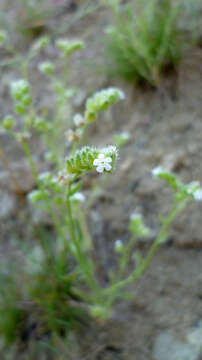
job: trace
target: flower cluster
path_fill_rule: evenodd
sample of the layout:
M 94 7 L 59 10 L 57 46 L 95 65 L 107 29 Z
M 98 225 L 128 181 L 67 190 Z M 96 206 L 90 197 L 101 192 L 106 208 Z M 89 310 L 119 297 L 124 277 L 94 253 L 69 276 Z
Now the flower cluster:
M 13 99 L 16 103 L 15 108 L 15 110 L 17 114 L 24 114 L 26 109 L 28 108 L 31 103 L 32 100 L 30 94 L 30 87 L 29 82 L 23 79 L 19 79 L 21 80 L 17 80 L 11 83 L 11 95 Z
M 98 112 L 104 110 L 108 109 L 108 108 L 119 100 L 125 99 L 124 98 L 124 93 L 120 90 L 116 88 L 110 88 L 101 90 L 101 91 L 95 93 L 92 97 L 88 98 L 86 104 L 85 117 L 88 122 L 94 122 L 97 117 Z
M 200 187 L 200 183 L 197 181 L 193 181 L 188 184 L 184 184 L 178 179 L 176 175 L 160 166 L 158 166 L 152 170 L 152 175 L 156 178 L 164 179 L 170 185 L 173 190 L 177 192 L 177 197 L 180 201 L 186 198 L 193 198 L 194 200 L 201 201 L 202 199 L 202 188 Z
M 49 61 L 45 61 L 41 63 L 40 63 L 38 67 L 39 71 L 45 74 L 49 75 L 53 73 L 54 69 L 55 68 L 53 63 Z
M 133 213 L 130 218 L 130 220 L 129 229 L 131 233 L 139 237 L 146 236 L 148 236 L 150 233 L 150 229 L 144 224 L 143 220 L 142 215 L 137 213 Z
M 58 39 L 56 42 L 56 47 L 57 45 L 58 49 L 62 51 L 65 56 L 69 56 L 74 52 L 83 48 L 84 48 L 84 45 L 82 41 L 80 40 L 72 40 L 62 39 Z
M 49 45 L 50 41 L 50 38 L 46 36 L 42 37 L 36 41 L 33 45 L 31 49 L 31 53 L 33 53 L 33 55 L 37 54 L 41 49 Z
M 68 157 L 66 160 L 66 165 L 68 173 L 73 174 L 78 174 L 96 170 L 96 171 L 100 173 L 105 172 L 111 172 L 114 168 L 117 157 L 117 149 L 113 146 L 109 146 L 102 149 L 98 149 L 91 147 L 86 146 L 79 150 L 72 156 Z

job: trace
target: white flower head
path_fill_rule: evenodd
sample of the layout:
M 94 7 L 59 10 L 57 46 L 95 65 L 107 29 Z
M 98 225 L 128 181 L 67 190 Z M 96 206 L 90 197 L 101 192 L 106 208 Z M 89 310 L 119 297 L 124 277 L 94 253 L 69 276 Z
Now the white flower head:
M 75 193 L 74 195 L 72 195 L 70 199 L 72 199 L 70 200 L 76 203 L 82 203 L 84 202 L 86 198 L 85 197 L 81 192 L 79 192 Z
M 98 158 L 93 161 L 93 165 L 96 166 L 96 171 L 100 173 L 103 173 L 106 169 L 106 171 L 110 171 L 112 168 L 113 167 L 109 164 L 112 162 L 112 158 L 108 156 L 105 157 L 105 154 L 102 153 L 98 155 Z
M 83 125 L 84 125 L 85 120 L 84 119 L 82 115 L 78 113 L 79 114 L 75 114 L 73 118 L 74 125 L 77 127 L 79 127 Z
M 188 194 L 192 194 L 193 195 L 198 189 L 199 191 L 200 183 L 197 181 L 193 181 L 189 183 L 187 187 L 187 192 Z
M 159 166 L 155 167 L 152 171 L 152 175 L 153 177 L 157 177 L 161 174 L 165 172 L 165 170 L 162 166 Z
M 115 241 L 114 246 L 115 251 L 118 253 L 122 252 L 123 248 L 123 244 L 122 240 L 119 240 L 119 239 Z
M 69 184 L 70 180 L 70 176 L 67 172 L 66 169 L 62 169 L 64 170 L 59 171 L 57 179 L 59 184 L 62 186 L 67 186 Z
M 202 189 L 200 188 L 201 189 L 197 189 L 193 194 L 194 199 L 197 201 L 202 201 Z

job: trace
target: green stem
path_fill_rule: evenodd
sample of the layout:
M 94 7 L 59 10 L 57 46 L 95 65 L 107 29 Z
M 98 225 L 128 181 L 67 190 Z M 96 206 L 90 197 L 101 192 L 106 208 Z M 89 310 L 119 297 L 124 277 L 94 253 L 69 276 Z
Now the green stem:
M 131 275 L 130 275 L 124 280 L 122 280 L 103 291 L 105 295 L 109 296 L 107 303 L 107 307 L 110 308 L 113 303 L 115 298 L 122 288 L 139 279 L 142 275 L 147 269 L 149 265 L 152 258 L 156 252 L 160 245 L 166 238 L 168 229 L 171 224 L 176 217 L 184 208 L 187 202 L 187 200 L 180 203 L 175 201 L 168 217 L 165 221 L 164 221 L 159 234 L 150 249 L 145 259 L 143 259 L 138 268 L 133 271 Z
M 41 191 L 44 191 L 44 188 L 38 178 L 38 173 L 35 166 L 29 147 L 28 143 L 25 140 L 24 142 L 23 140 L 22 145 L 23 148 L 27 159 L 33 176 L 36 184 Z M 59 222 L 51 205 L 49 199 L 46 199 L 46 204 L 48 212 L 58 233 L 65 241 L 66 244 L 66 238 L 63 232 Z
M 73 243 L 75 247 L 75 250 L 74 255 L 85 276 L 87 282 L 94 295 L 98 296 L 99 290 L 100 289 L 93 275 L 94 273 L 92 266 L 93 266 L 91 262 L 88 259 L 88 258 L 82 249 L 82 245 L 79 241 L 77 237 L 75 225 L 73 217 L 72 208 L 70 197 L 71 191 L 71 182 L 68 188 L 68 189 L 66 201 L 67 208 L 69 221 L 69 229 L 71 238 Z

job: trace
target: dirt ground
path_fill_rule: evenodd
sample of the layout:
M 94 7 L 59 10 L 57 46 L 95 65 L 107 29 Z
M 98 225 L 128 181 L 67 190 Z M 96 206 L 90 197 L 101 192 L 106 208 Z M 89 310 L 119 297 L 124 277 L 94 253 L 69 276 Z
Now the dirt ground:
M 129 143 L 120 150 L 120 158 L 115 174 L 110 176 L 102 192 L 97 196 L 90 210 L 89 224 L 92 231 L 96 253 L 103 270 L 103 277 L 113 262 L 111 255 L 114 241 L 119 238 L 126 242 L 128 238 L 128 219 L 133 210 L 139 211 L 144 215 L 146 223 L 157 233 L 160 225 L 159 216 L 167 213 L 171 202 L 170 193 L 166 186 L 160 181 L 152 179 L 151 170 L 159 164 L 164 165 L 178 174 L 183 181 L 199 180 L 202 184 L 202 50 L 199 46 L 186 51 L 176 73 L 166 73 L 158 89 L 140 88 L 112 79 L 100 70 L 104 62 L 103 55 L 103 30 L 108 20 L 108 16 L 101 12 L 85 18 L 72 27 L 66 35 L 82 37 L 86 43 L 86 49 L 80 54 L 76 54 L 71 64 L 71 82 L 81 90 L 80 96 L 75 103 L 76 110 L 82 109 L 86 97 L 91 91 L 108 86 L 119 86 L 126 93 L 126 100 L 116 106 L 95 124 L 89 132 L 89 144 L 99 145 L 111 144 L 114 132 L 129 131 L 131 135 Z M 186 330 L 202 318 L 202 203 L 192 203 L 173 225 L 170 237 L 154 258 L 149 269 L 137 284 L 130 288 L 136 295 L 134 300 L 117 305 L 112 318 L 106 323 L 90 323 L 87 330 L 81 330 L 79 355 L 71 359 L 80 360 L 152 360 L 152 350 L 156 336 L 164 330 L 171 329 L 183 337 Z M 1 259 L 7 254 L 8 258 L 14 254 L 12 243 L 15 237 L 25 239 L 25 234 L 22 225 L 27 216 L 27 205 L 20 204 L 12 192 L 12 188 L 7 171 L 0 162 L 0 192 L 2 207 L 0 211 L 2 221 L 0 226 L 1 240 Z M 18 177 L 25 192 L 33 188 L 33 181 L 29 174 L 27 166 L 20 151 L 7 136 L 0 134 L 0 145 L 5 148 L 8 158 Z M 7 68 L 2 74 L 0 116 L 6 114 L 10 105 L 7 84 L 16 74 Z M 153 239 L 137 244 L 139 251 L 145 254 Z M 34 84 L 41 87 L 39 76 L 33 70 L 32 79 Z M 50 100 L 45 95 L 41 101 L 46 103 Z M 39 167 L 43 169 L 44 164 L 39 162 Z M 16 11 L 14 7 L 10 16 Z

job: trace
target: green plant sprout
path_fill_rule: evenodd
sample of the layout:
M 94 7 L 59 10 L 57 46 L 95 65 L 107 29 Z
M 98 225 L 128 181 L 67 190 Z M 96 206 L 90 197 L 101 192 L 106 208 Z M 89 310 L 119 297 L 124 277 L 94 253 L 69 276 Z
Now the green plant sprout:
M 185 41 L 181 39 L 179 27 L 179 17 L 181 8 L 179 0 L 174 3 L 168 0 L 164 0 L 160 2 L 158 0 L 142 1 L 137 2 L 137 7 L 132 4 L 121 5 L 120 1 L 115 0 L 108 3 L 112 10 L 114 15 L 114 25 L 107 28 L 106 33 L 106 42 L 107 46 L 106 55 L 108 70 L 110 74 L 122 77 L 131 82 L 145 82 L 158 87 L 161 73 L 167 66 L 175 68 L 181 57 L 182 51 L 185 45 Z
M 118 151 L 116 146 L 112 145 L 99 148 L 88 146 L 81 146 L 81 140 L 87 129 L 98 118 L 100 114 L 119 101 L 124 99 L 124 94 L 120 89 L 112 87 L 98 91 L 87 99 L 82 114 L 74 114 L 68 103 L 70 92 L 73 97 L 75 92 L 67 87 L 68 73 L 67 63 L 72 53 L 83 48 L 83 43 L 79 40 L 70 41 L 62 39 L 56 41 L 56 46 L 59 50 L 63 71 L 61 78 L 55 76 L 55 65 L 48 60 L 39 64 L 38 69 L 49 78 L 55 101 L 55 109 L 51 117 L 44 117 L 35 106 L 35 102 L 32 93 L 32 87 L 29 80 L 29 63 L 44 46 L 48 46 L 49 42 L 48 38 L 42 38 L 32 46 L 28 55 L 23 61 L 20 68 L 24 77 L 11 82 L 10 91 L 13 102 L 13 112 L 2 119 L 1 127 L 15 139 L 23 149 L 35 181 L 35 188 L 27 196 L 29 203 L 33 204 L 49 215 L 54 229 L 51 235 L 46 233 L 36 253 L 32 251 L 28 261 L 26 296 L 34 305 L 36 309 L 36 318 L 48 332 L 59 334 L 71 329 L 71 325 L 78 316 L 82 308 L 96 318 L 106 319 L 111 315 L 115 301 L 125 295 L 125 288 L 131 283 L 137 281 L 148 267 L 151 259 L 161 244 L 167 240 L 170 225 L 191 199 L 202 200 L 202 190 L 198 181 L 185 185 L 172 173 L 159 166 L 152 171 L 154 176 L 165 180 L 170 186 L 173 192 L 173 205 L 167 218 L 163 219 L 159 234 L 153 243 L 147 255 L 143 257 L 135 251 L 135 240 L 149 235 L 150 229 L 146 227 L 140 214 L 132 214 L 129 223 L 129 230 L 131 237 L 128 243 L 124 244 L 120 240 L 115 242 L 115 252 L 117 259 L 117 269 L 110 271 L 108 282 L 104 288 L 99 282 L 92 254 L 93 242 L 90 236 L 84 215 L 85 203 L 85 197 L 81 190 L 85 176 L 91 172 L 96 172 L 100 176 L 104 174 L 108 176 L 114 172 L 118 158 Z M 44 144 L 48 170 L 39 174 L 31 148 L 31 138 L 36 132 Z M 11 328 L 12 334 L 4 332 L 4 327 L 9 328 L 10 316 L 4 318 L 8 326 L 1 326 L 1 315 L 0 319 L 0 332 L 7 338 L 11 338 L 15 332 L 15 327 L 21 319 L 18 315 L 19 307 L 12 303 L 17 318 Z M 6 297 L 2 297 L 3 304 L 0 308 L 0 316 L 5 307 Z M 126 140 L 126 136 L 117 139 L 119 146 Z M 133 266 L 129 273 L 128 266 L 132 259 Z M 35 261 L 34 267 L 30 265 L 31 258 Z M 67 109 L 71 121 L 67 121 Z

